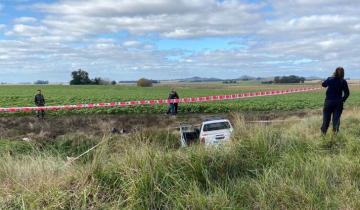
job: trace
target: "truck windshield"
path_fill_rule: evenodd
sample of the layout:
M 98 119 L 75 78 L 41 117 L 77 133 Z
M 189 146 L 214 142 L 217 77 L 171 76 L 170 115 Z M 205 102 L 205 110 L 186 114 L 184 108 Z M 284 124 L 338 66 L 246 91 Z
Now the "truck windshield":
M 212 131 L 217 130 L 228 129 L 230 128 L 230 124 L 227 122 L 216 122 L 218 123 L 214 123 L 206 124 L 204 126 L 203 131 Z

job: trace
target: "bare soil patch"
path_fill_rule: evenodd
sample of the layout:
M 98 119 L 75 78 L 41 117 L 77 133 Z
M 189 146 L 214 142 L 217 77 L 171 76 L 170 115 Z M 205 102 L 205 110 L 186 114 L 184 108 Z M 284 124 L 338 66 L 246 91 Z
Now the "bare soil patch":
M 0 118 L 0 139 L 20 139 L 25 138 L 51 140 L 63 135 L 71 133 L 77 133 L 95 136 L 102 136 L 105 134 L 110 133 L 113 128 L 127 132 L 132 132 L 142 128 L 153 129 L 165 129 L 177 127 L 181 123 L 200 124 L 204 119 L 216 116 L 226 117 L 231 120 L 235 113 L 225 113 L 223 114 L 191 114 L 179 115 L 175 117 L 165 115 L 149 114 L 133 115 L 135 114 L 123 115 L 77 115 L 56 117 L 52 117 L 40 120 L 35 117 L 31 117 L 27 116 L 23 117 L 17 117 L 13 116 Z M 245 117 L 245 120 L 249 121 L 283 119 L 294 116 L 301 117 L 320 114 L 322 110 L 300 110 L 302 111 L 282 112 L 256 112 L 238 113 Z

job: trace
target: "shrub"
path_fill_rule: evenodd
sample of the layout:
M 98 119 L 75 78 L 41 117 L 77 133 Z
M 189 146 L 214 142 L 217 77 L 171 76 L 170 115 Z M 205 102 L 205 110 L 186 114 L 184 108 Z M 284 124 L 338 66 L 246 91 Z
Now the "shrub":
M 149 80 L 145 78 L 142 78 L 138 80 L 137 85 L 137 86 L 142 87 L 152 87 L 153 85 L 153 84 L 152 80 Z
M 49 84 L 49 81 L 45 80 L 38 80 L 34 82 L 34 84 L 39 85 L 45 85 Z

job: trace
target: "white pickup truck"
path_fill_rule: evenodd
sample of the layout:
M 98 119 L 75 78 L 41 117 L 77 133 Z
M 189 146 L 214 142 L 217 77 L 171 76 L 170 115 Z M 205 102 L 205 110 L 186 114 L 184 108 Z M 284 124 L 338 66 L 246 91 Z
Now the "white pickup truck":
M 228 142 L 230 140 L 231 134 L 233 131 L 233 127 L 228 119 L 222 119 L 216 118 L 206 120 L 201 123 L 200 129 L 195 127 L 196 126 L 184 124 L 180 125 L 181 143 L 182 146 L 185 147 L 193 144 L 198 143 L 208 146 L 212 145 L 216 145 Z

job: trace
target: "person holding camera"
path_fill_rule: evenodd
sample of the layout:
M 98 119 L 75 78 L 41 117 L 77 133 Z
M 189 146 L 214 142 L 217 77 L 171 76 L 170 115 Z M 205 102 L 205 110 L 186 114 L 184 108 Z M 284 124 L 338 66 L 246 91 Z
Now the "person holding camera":
M 340 122 L 341 115 L 343 110 L 343 106 L 350 94 L 350 93 L 347 81 L 344 78 L 344 67 L 338 67 L 335 71 L 331 77 L 322 82 L 322 87 L 327 88 L 325 100 L 323 110 L 323 122 L 321 127 L 321 131 L 324 136 L 326 134 L 332 118 L 333 133 L 339 132 Z

